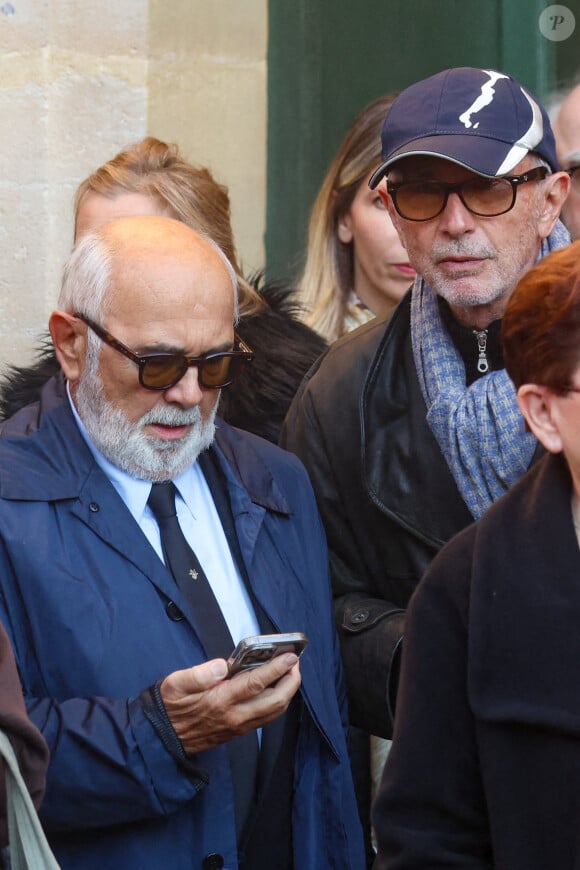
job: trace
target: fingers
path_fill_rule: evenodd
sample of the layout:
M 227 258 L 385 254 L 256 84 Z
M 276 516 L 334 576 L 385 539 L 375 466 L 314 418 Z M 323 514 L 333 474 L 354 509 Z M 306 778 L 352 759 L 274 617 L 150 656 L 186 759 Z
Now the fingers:
M 227 665 L 224 659 L 214 659 L 197 666 L 173 672 L 161 684 L 161 695 L 164 701 L 177 700 L 185 696 L 197 694 L 211 689 L 227 677 Z M 242 701 L 258 695 L 269 686 L 276 682 L 299 662 L 296 655 L 289 653 L 275 658 L 271 662 L 241 673 L 232 678 L 233 698 Z
M 276 683 L 298 664 L 298 657 L 292 653 L 288 653 L 276 657 L 270 662 L 242 672 L 231 678 L 231 684 L 235 692 L 234 696 L 240 700 L 248 700 L 260 694 L 266 689 Z
M 161 685 L 161 692 L 167 714 L 186 752 L 191 753 L 203 751 L 268 723 L 284 712 L 300 685 L 301 679 L 297 657 L 291 653 L 278 657 L 269 663 L 239 674 L 231 679 L 220 678 L 218 674 L 224 674 L 225 662 L 221 660 L 214 660 L 203 665 L 169 675 Z
M 239 721 L 239 726 L 245 731 L 262 726 L 278 717 L 285 711 L 293 697 L 300 687 L 301 677 L 297 658 L 293 656 L 294 664 L 283 672 L 281 676 L 277 676 L 280 672 L 280 666 L 271 669 L 274 662 L 267 666 L 263 665 L 238 676 L 233 679 L 238 680 L 244 693 L 237 698 L 237 702 L 234 709 Z M 274 671 L 275 677 L 269 672 Z
M 227 677 L 227 665 L 224 659 L 214 659 L 197 666 L 173 672 L 163 682 L 160 688 L 162 698 L 165 703 L 172 700 L 177 700 L 189 695 L 193 695 L 210 690 Z

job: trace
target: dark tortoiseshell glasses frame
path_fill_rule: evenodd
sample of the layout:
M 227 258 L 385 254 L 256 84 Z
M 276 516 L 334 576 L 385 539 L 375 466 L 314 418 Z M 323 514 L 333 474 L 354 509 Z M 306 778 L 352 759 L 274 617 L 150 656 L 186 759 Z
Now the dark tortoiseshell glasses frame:
M 125 356 L 138 366 L 139 374 L 139 382 L 145 389 L 157 391 L 167 390 L 179 382 L 190 367 L 196 367 L 198 371 L 198 382 L 203 389 L 219 389 L 229 386 L 242 371 L 247 364 L 251 363 L 254 357 L 253 352 L 239 336 L 235 335 L 237 348 L 231 351 L 222 351 L 210 352 L 199 357 L 190 357 L 178 352 L 162 352 L 143 354 L 135 353 L 93 320 L 81 313 L 75 313 L 75 317 L 81 320 L 106 344 Z
M 481 217 L 494 217 L 508 212 L 515 206 L 519 185 L 544 179 L 548 173 L 548 168 L 538 167 L 519 175 L 506 175 L 493 178 L 475 176 L 458 183 L 449 183 L 434 180 L 402 181 L 387 180 L 387 190 L 399 215 L 406 220 L 418 222 L 427 221 L 439 216 L 445 209 L 450 194 L 455 192 L 468 212 Z

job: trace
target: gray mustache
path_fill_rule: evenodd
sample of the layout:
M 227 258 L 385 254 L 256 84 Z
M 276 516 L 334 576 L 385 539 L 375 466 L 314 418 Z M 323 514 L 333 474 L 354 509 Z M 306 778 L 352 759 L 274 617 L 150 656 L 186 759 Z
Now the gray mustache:
M 159 425 L 176 426 L 191 425 L 202 422 L 201 413 L 198 407 L 187 409 L 182 409 L 166 407 L 165 408 L 153 409 L 145 414 L 140 421 L 140 425 Z
M 433 247 L 433 257 L 438 260 L 456 256 L 462 256 L 471 257 L 479 259 L 484 258 L 493 258 L 496 252 L 492 249 L 479 246 L 479 245 L 467 243 L 464 241 L 459 240 L 451 242 L 444 247 Z

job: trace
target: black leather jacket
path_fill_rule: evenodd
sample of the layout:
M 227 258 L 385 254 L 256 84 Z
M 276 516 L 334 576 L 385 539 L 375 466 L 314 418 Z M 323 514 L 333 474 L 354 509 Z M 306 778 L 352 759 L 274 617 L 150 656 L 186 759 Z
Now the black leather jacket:
M 405 608 L 423 572 L 442 545 L 473 520 L 463 500 L 426 419 L 427 411 L 416 374 L 411 345 L 409 292 L 388 321 L 373 321 L 336 342 L 309 372 L 293 402 L 283 428 L 281 444 L 299 455 L 310 473 L 328 538 L 337 622 L 340 633 L 352 722 L 372 733 L 390 738 Z

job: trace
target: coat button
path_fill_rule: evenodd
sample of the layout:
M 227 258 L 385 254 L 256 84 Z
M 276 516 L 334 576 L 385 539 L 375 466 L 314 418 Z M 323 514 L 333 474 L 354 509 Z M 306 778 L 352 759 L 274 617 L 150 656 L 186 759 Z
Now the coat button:
M 351 615 L 351 622 L 354 624 L 360 624 L 364 622 L 368 619 L 369 615 L 369 610 L 360 610 Z
M 210 853 L 203 859 L 202 866 L 202 870 L 221 870 L 224 866 L 224 859 L 222 855 L 218 853 Z
M 99 503 L 91 502 L 89 505 L 89 510 L 94 513 L 99 512 L 100 508 L 98 504 Z
M 184 619 L 184 615 L 175 603 L 171 599 L 166 606 L 166 612 L 169 618 L 173 621 L 180 621 Z

